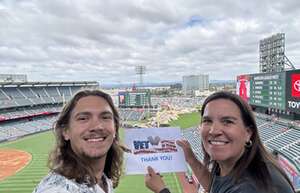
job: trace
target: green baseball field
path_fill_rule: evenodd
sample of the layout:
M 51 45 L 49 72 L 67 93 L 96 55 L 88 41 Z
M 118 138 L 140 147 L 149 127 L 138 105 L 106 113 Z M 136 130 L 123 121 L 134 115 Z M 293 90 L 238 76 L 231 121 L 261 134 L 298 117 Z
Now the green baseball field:
M 48 155 L 49 151 L 53 148 L 54 142 L 54 137 L 51 131 L 47 132 L 41 133 L 22 138 L 15 141 L 0 144 L 0 149 L 5 149 L 9 148 L 16 149 L 28 152 L 32 155 L 32 159 L 28 165 L 20 171 L 14 175 L 4 179 L 5 180 L 0 181 L 0 193 L 31 193 L 35 187 L 39 182 L 48 172 L 47 163 Z M 144 175 L 136 175 L 134 176 L 123 176 L 118 187 L 115 191 L 117 193 L 150 193 L 150 191 L 145 187 L 144 182 Z M 177 126 L 183 128 L 181 129 L 192 127 L 198 124 L 200 120 L 199 113 L 191 113 L 182 115 L 176 120 L 171 122 L 171 126 Z M 170 189 L 172 193 L 182 193 L 181 186 L 175 174 L 171 173 L 172 174 L 164 174 L 164 179 L 167 185 Z M 123 129 L 120 129 L 121 137 L 123 136 Z M 0 164 L 1 167 L 1 161 Z

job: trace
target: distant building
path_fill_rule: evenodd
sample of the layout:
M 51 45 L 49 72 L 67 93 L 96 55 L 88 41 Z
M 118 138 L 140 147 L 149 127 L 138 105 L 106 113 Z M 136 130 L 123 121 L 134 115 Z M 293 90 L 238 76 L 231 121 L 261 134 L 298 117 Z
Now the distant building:
M 23 74 L 0 74 L 0 82 L 27 82 L 27 75 Z
M 180 83 L 177 83 L 170 85 L 171 90 L 172 89 L 176 89 L 181 90 L 182 88 L 182 84 Z
M 209 89 L 209 76 L 204 74 L 200 74 L 202 75 L 197 75 L 183 76 L 183 81 L 182 88 L 184 95 L 194 95 L 195 91 L 203 91 Z

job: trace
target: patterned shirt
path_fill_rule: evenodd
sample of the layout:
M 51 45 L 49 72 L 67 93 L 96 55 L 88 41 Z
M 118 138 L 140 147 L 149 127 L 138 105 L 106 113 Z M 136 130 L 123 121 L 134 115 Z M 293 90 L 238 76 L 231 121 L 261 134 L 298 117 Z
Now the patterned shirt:
M 50 172 L 47 176 L 43 178 L 41 182 L 38 185 L 33 192 L 34 193 L 105 193 L 105 191 L 97 184 L 91 187 L 89 187 L 85 184 L 80 184 L 61 175 L 53 172 Z M 108 188 L 108 193 L 113 193 L 113 185 L 111 180 L 109 179 L 104 175 L 104 177 L 107 183 Z

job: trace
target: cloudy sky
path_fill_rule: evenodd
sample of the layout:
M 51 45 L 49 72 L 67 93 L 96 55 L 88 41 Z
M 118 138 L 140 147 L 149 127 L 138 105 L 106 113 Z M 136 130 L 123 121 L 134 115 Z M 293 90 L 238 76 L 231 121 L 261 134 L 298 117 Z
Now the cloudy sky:
M 239 74 L 259 72 L 259 40 L 279 32 L 285 33 L 286 43 L 285 51 L 287 56 L 296 68 L 300 68 L 300 0 L 253 0 L 249 1 L 225 0 L 113 0 L 0 0 L 0 74 L 7 74 L 12 73 L 27 74 L 30 81 L 70 81 L 93 80 L 106 84 L 113 83 L 133 83 L 139 80 L 135 72 L 135 66 L 142 65 L 146 67 L 144 82 L 168 82 L 181 81 L 183 75 L 202 74 L 209 74 L 211 80 L 233 80 Z

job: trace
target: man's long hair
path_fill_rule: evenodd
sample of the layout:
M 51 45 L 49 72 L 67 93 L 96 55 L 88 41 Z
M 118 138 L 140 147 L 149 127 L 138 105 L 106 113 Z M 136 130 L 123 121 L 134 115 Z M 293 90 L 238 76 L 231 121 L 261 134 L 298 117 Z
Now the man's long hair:
M 252 131 L 251 142 L 252 140 L 252 146 L 248 148 L 245 148 L 245 152 L 241 157 L 236 163 L 233 169 L 230 174 L 233 178 L 237 184 L 240 178 L 246 171 L 250 173 L 251 177 L 254 181 L 257 186 L 258 187 L 268 192 L 271 192 L 274 184 L 272 184 L 271 177 L 268 167 L 269 165 L 279 171 L 291 186 L 292 188 L 292 184 L 285 173 L 278 165 L 275 160 L 270 153 L 268 153 L 263 144 L 259 136 L 258 129 L 256 123 L 255 118 L 250 106 L 242 99 L 238 96 L 234 94 L 227 92 L 221 91 L 213 94 L 206 98 L 202 106 L 201 111 L 201 116 L 203 116 L 205 108 L 209 102 L 219 99 L 223 99 L 228 100 L 236 104 L 240 111 L 241 117 L 244 124 L 247 127 Z M 202 143 L 202 147 L 204 154 L 204 164 L 208 169 L 212 169 L 212 171 L 216 171 L 220 169 L 218 163 L 210 158 L 209 154 L 205 150 Z M 210 180 L 209 191 L 211 188 L 213 175 L 210 175 Z
M 71 147 L 70 141 L 66 141 L 63 136 L 63 132 L 68 129 L 70 120 L 71 114 L 77 103 L 80 99 L 89 96 L 97 96 L 103 98 L 109 105 L 113 112 L 113 118 L 116 131 L 116 135 L 114 139 L 113 143 L 107 153 L 104 170 L 105 175 L 112 180 L 114 188 L 118 185 L 120 176 L 122 172 L 123 153 L 126 148 L 120 144 L 119 133 L 120 120 L 118 111 L 114 105 L 111 96 L 99 90 L 89 90 L 87 89 L 78 91 L 72 98 L 63 108 L 57 120 L 54 125 L 54 132 L 56 139 L 56 145 L 54 149 L 49 156 L 48 165 L 51 170 L 68 178 L 69 179 L 73 179 L 79 183 L 84 183 L 89 186 L 93 186 L 97 183 L 97 179 L 89 163 L 79 155 L 75 154 Z

